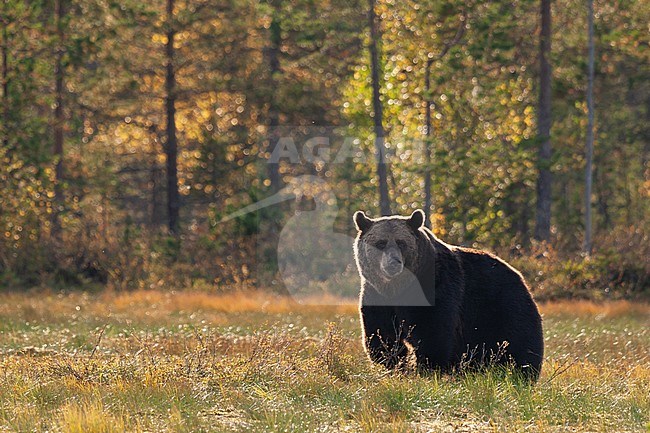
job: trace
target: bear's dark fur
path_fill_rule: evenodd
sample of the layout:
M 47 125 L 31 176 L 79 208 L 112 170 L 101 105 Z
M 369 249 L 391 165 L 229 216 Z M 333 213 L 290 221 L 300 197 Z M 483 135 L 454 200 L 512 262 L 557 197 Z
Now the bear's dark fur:
M 419 369 L 439 369 L 448 372 L 462 366 L 483 366 L 493 363 L 510 363 L 526 377 L 535 381 L 541 369 L 543 354 L 542 322 L 538 310 L 520 273 L 499 258 L 489 253 L 446 244 L 438 239 L 423 225 L 424 213 L 418 210 L 409 217 L 394 216 L 370 219 L 362 212 L 355 213 L 354 220 L 358 233 L 354 247 L 356 260 L 362 282 L 360 300 L 360 308 L 365 348 L 371 360 L 392 369 L 406 360 L 409 354 L 413 354 Z

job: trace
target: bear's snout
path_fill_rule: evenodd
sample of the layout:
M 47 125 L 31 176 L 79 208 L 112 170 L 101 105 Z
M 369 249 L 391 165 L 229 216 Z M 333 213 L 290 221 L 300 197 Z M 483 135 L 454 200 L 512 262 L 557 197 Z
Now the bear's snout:
M 389 249 L 383 253 L 380 267 L 383 273 L 387 276 L 392 278 L 398 275 L 403 271 L 404 265 L 402 255 L 399 249 Z

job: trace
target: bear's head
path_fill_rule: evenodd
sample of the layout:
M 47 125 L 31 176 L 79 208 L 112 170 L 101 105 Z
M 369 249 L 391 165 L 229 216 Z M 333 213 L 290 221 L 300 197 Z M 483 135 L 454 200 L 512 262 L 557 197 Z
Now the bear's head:
M 418 268 L 420 243 L 425 236 L 422 230 L 425 216 L 423 210 L 416 210 L 409 217 L 395 216 L 382 217 L 374 219 L 367 217 L 363 211 L 357 211 L 353 217 L 358 233 L 354 246 L 355 258 L 360 273 L 363 278 L 379 290 L 387 286 L 391 286 L 391 282 L 402 280 L 409 276 L 415 276 Z

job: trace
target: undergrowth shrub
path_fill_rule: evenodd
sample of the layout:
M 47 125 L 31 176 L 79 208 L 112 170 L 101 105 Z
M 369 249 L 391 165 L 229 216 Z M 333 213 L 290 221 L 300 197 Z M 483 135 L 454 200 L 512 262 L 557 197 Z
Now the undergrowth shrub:
M 210 292 L 251 287 L 263 288 L 278 293 L 287 293 L 275 262 L 276 251 L 272 241 L 262 234 L 233 238 L 213 228 L 204 230 L 198 228 L 188 229 L 177 237 L 133 223 L 128 220 L 115 226 L 92 220 L 77 220 L 64 226 L 58 238 L 45 234 L 20 238 L 19 244 L 12 238 L 0 238 L 0 288 L 18 289 L 38 286 L 69 289 L 79 287 L 86 289 L 106 287 L 118 291 L 145 289 L 188 289 Z M 578 298 L 595 300 L 618 299 L 650 299 L 650 242 L 648 233 L 640 228 L 631 227 L 612 231 L 595 239 L 593 255 L 587 257 L 579 252 L 551 246 L 534 246 L 528 250 L 496 251 L 505 259 L 522 272 L 538 300 Z M 308 293 L 352 297 L 358 292 L 358 277 L 355 269 L 350 269 L 335 278 L 310 281 L 304 285 Z
M 511 259 L 511 264 L 522 272 L 538 300 L 549 300 L 567 298 L 576 298 L 597 300 L 614 299 L 650 299 L 650 260 L 650 241 L 648 233 L 639 228 L 630 228 L 617 230 L 596 239 L 592 255 L 588 256 L 575 252 L 564 252 L 551 247 L 533 249 L 532 253 L 520 255 Z

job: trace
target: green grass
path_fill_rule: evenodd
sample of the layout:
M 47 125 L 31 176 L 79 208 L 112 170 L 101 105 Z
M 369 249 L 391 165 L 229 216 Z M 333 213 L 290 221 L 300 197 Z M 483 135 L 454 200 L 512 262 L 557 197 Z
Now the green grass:
M 303 307 L 281 299 L 260 299 L 266 295 L 219 296 L 138 292 L 124 295 L 100 294 L 96 295 L 10 294 L 0 295 L 0 432 L 179 432 L 264 431 L 268 432 L 345 431 L 387 432 L 418 431 L 577 432 L 650 431 L 650 306 L 629 304 L 601 305 L 580 303 L 543 306 L 547 357 L 540 383 L 532 387 L 520 382 L 505 370 L 447 376 L 389 373 L 367 361 L 360 344 L 358 319 L 353 305 L 334 307 Z

